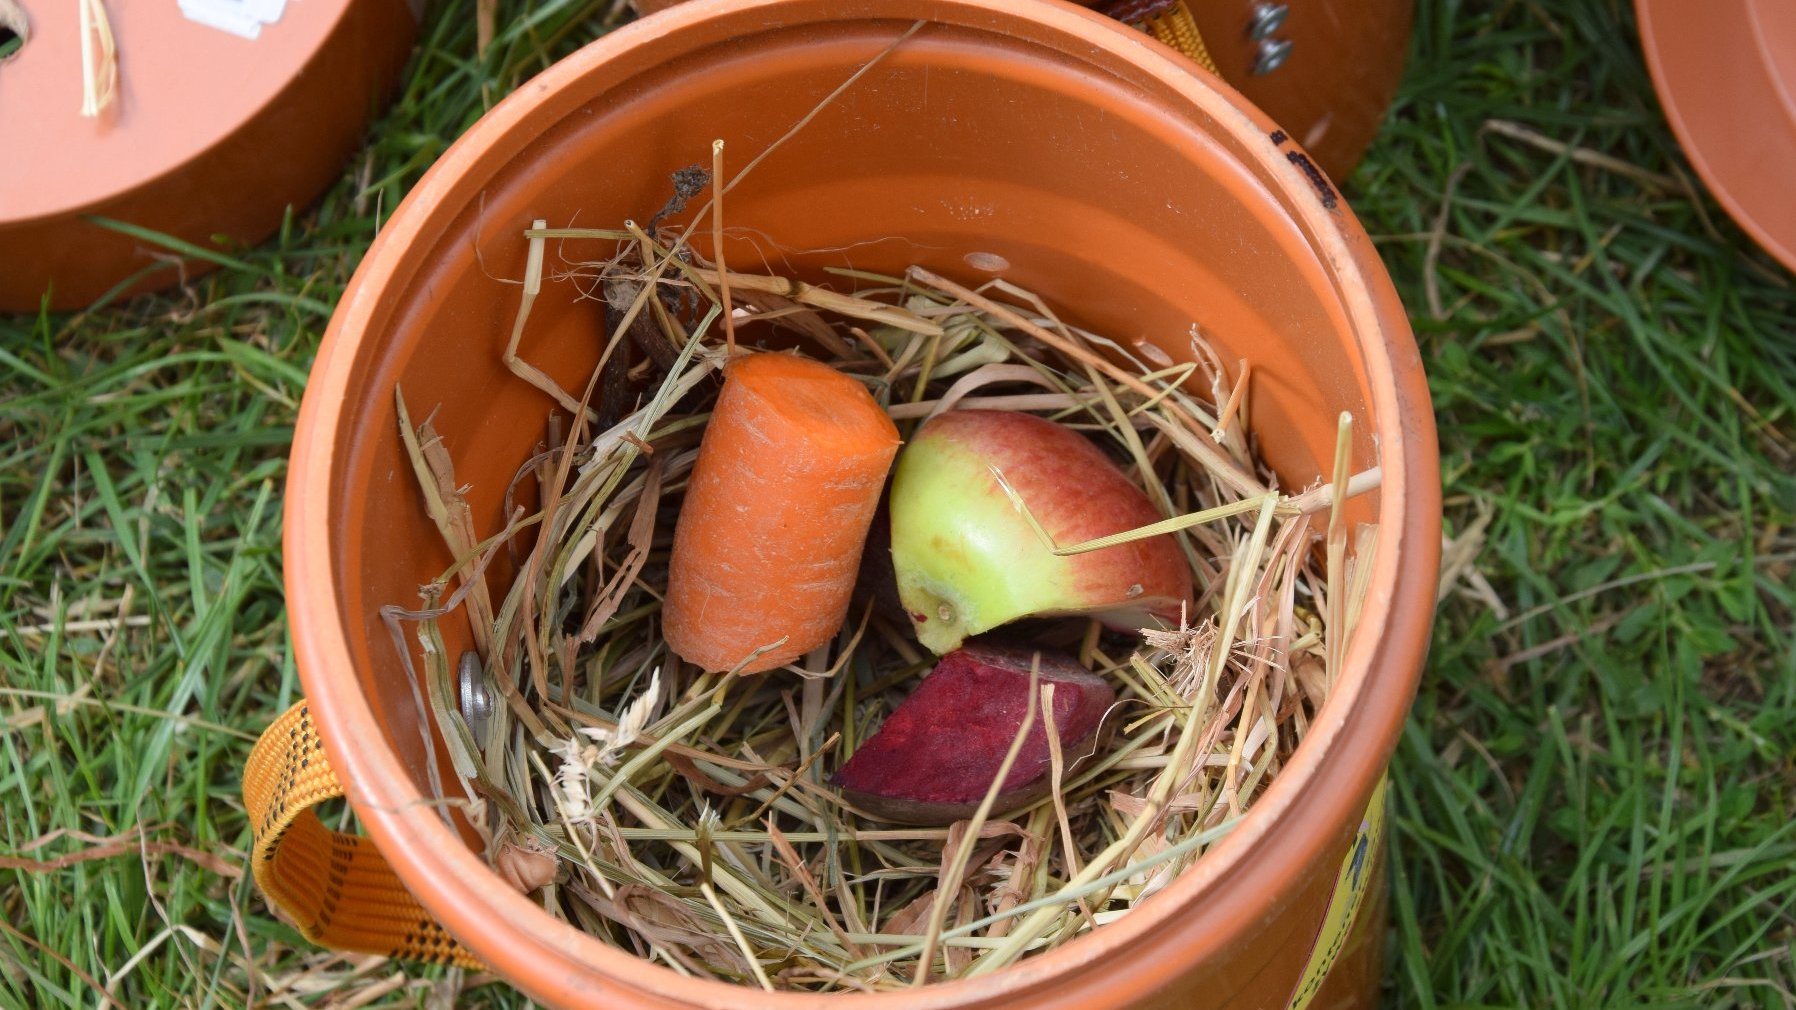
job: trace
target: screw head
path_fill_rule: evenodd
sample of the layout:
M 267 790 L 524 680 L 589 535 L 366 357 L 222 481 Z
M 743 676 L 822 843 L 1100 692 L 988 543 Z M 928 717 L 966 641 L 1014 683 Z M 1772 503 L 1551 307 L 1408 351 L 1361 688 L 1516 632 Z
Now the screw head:
M 492 697 L 487 685 L 482 664 L 478 655 L 472 650 L 463 652 L 459 660 L 457 673 L 459 701 L 463 717 L 478 746 L 484 746 L 486 732 L 492 713 Z
M 1249 38 L 1256 40 L 1266 39 L 1271 36 L 1283 26 L 1289 14 L 1289 5 L 1284 3 L 1270 3 L 1263 2 L 1255 4 L 1252 8 L 1248 34 Z
M 1255 75 L 1264 75 L 1276 71 L 1288 61 L 1294 44 L 1286 39 L 1268 38 L 1261 40 L 1258 53 L 1250 72 Z

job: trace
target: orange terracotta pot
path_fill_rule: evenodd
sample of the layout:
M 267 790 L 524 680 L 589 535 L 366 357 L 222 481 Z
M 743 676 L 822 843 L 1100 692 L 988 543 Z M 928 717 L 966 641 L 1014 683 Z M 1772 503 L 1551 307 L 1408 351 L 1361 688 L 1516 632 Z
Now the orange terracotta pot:
M 1344 179 L 1362 157 L 1376 135 L 1400 83 L 1411 33 L 1415 0 L 1295 0 L 1282 4 L 1265 0 L 1185 0 L 1222 77 L 1281 126 L 1334 178 Z M 1280 5 L 1289 11 L 1275 22 L 1261 19 Z
M 168 250 L 92 222 L 91 217 L 113 218 L 210 249 L 216 235 L 241 245 L 254 245 L 278 229 L 288 208 L 302 209 L 336 179 L 408 58 L 418 22 L 406 0 L 289 0 L 253 40 L 191 20 L 176 2 L 106 4 L 117 48 L 118 97 L 95 118 L 82 116 L 83 83 L 78 3 L 19 0 L 29 26 L 23 46 L 0 66 L 0 132 L 8 151 L 0 160 L 0 311 L 37 311 L 47 291 L 52 310 L 82 308 L 125 281 L 130 294 L 166 287 L 214 268 L 204 259 L 185 256 L 177 269 Z
M 1166 49 L 1088 11 L 1028 0 L 696 0 L 609 35 L 542 74 L 491 112 L 442 157 L 384 227 L 342 301 L 317 358 L 297 429 L 286 507 L 286 583 L 299 668 L 324 744 L 368 833 L 421 901 L 504 978 L 554 1008 L 950 1008 L 1283 1007 L 1301 989 L 1313 954 L 1335 960 L 1311 1007 L 1370 1006 L 1381 969 L 1383 864 L 1372 803 L 1415 690 L 1431 626 L 1440 532 L 1438 461 L 1427 387 L 1403 311 L 1366 235 L 1323 179 L 1302 169 L 1269 120 Z M 1001 256 L 1008 278 L 1042 293 L 1081 325 L 1186 358 L 1193 324 L 1227 356 L 1253 362 L 1252 426 L 1288 485 L 1306 484 L 1329 466 L 1339 410 L 1360 418 L 1354 465 L 1381 464 L 1384 484 L 1351 509 L 1383 530 L 1368 597 L 1337 688 L 1297 753 L 1237 830 L 1163 892 L 1093 934 L 989 976 L 890 994 L 779 995 L 684 977 L 585 936 L 505 887 L 424 800 L 427 731 L 377 607 L 415 599 L 418 584 L 450 563 L 413 489 L 396 432 L 395 383 L 419 414 L 433 409 L 481 525 L 499 528 L 505 483 L 538 439 L 551 402 L 500 362 L 517 303 L 529 221 L 587 225 L 646 217 L 666 199 L 668 171 L 709 157 L 711 139 L 723 137 L 733 165 L 744 165 L 918 18 L 929 23 L 730 191 L 726 212 L 741 236 L 730 263 L 775 262 L 815 280 L 829 264 L 896 272 L 913 262 L 967 280 Z M 598 314 L 551 289 L 537 300 L 521 353 L 567 387 L 583 384 L 600 348 Z M 1345 869 L 1368 898 L 1352 930 L 1324 925 Z M 446 627 L 451 655 L 467 645 L 466 627 Z
M 1704 183 L 1735 221 L 1788 269 L 1796 273 L 1796 200 L 1790 199 L 1786 168 L 1796 161 L 1796 4 L 1786 0 L 1720 0 L 1708 3 L 1688 3 L 1677 0 L 1635 0 L 1641 39 L 1655 88 L 1674 132 Z

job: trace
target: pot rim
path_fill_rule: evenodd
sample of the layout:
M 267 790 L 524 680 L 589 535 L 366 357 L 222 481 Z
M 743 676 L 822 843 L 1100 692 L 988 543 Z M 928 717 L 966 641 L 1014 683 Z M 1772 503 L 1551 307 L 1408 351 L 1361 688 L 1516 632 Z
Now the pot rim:
M 1030 0 L 875 0 L 882 19 L 1029 23 L 1064 37 L 1070 52 L 1101 50 L 1128 62 L 1238 137 L 1272 187 L 1284 194 L 1334 284 L 1366 370 L 1384 478 L 1379 497 L 1381 536 L 1368 598 L 1346 657 L 1344 675 L 1296 754 L 1236 829 L 1149 902 L 1084 937 L 991 974 L 891 993 L 776 993 L 681 975 L 587 936 L 503 885 L 424 800 L 384 736 L 353 669 L 335 586 L 331 495 L 311 490 L 330 487 L 342 423 L 353 413 L 347 399 L 371 320 L 390 287 L 409 277 L 407 249 L 431 244 L 438 206 L 453 206 L 468 171 L 515 129 L 532 129 L 532 113 L 598 66 L 720 18 L 773 30 L 791 25 L 783 10 L 814 5 L 814 0 L 692 0 L 606 35 L 545 71 L 491 110 L 438 160 L 384 226 L 347 289 L 318 352 L 296 430 L 285 507 L 285 577 L 298 670 L 321 737 L 362 825 L 408 888 L 447 928 L 511 983 L 552 1005 L 740 1007 L 791 1010 L 828 1000 L 898 1010 L 971 1005 L 1128 1005 L 1150 999 L 1196 962 L 1225 950 L 1266 918 L 1266 895 L 1289 891 L 1302 869 L 1342 842 L 1338 827 L 1358 822 L 1366 796 L 1384 771 L 1419 678 L 1432 620 L 1439 551 L 1438 458 L 1426 384 L 1403 311 L 1364 232 L 1345 207 L 1324 208 L 1307 176 L 1266 135 L 1275 128 L 1225 85 L 1139 33 L 1085 9 Z M 1350 722 L 1363 745 L 1339 747 Z M 1129 971 L 1116 971 L 1109 960 L 1128 952 Z M 1369 691 L 1372 670 L 1387 682 Z

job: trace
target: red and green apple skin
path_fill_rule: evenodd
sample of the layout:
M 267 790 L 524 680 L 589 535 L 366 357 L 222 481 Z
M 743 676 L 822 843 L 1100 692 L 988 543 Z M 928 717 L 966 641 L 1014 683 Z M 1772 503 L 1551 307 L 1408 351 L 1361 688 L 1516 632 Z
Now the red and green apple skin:
M 1033 415 L 1007 411 L 954 410 L 928 420 L 898 456 L 890 495 L 891 549 L 899 596 L 920 642 L 939 656 L 953 650 L 966 638 L 1024 617 L 1090 614 L 1118 631 L 1177 624 L 1192 595 L 1191 572 L 1173 535 L 1164 535 L 1071 556 L 1056 556 L 1011 502 L 992 470 L 999 471 L 1058 545 L 1066 546 L 1150 525 L 1164 519 L 1143 493 L 1098 447 L 1072 429 Z

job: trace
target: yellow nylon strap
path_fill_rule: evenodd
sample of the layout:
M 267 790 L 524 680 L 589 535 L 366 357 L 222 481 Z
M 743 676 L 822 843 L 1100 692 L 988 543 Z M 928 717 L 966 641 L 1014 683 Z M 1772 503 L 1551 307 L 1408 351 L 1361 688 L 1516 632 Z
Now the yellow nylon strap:
M 445 931 L 405 888 L 381 854 L 366 837 L 329 830 L 311 807 L 342 795 L 342 788 L 329 764 L 304 701 L 284 713 L 262 733 L 244 768 L 243 794 L 254 833 L 252 860 L 254 878 L 269 901 L 312 942 L 329 948 L 480 969 L 485 965 Z
M 1215 75 L 1219 72 L 1209 53 L 1185 0 L 1180 0 L 1168 9 L 1143 19 L 1136 24 L 1158 40 L 1176 49 Z
M 1185 0 L 1109 0 L 1094 7 L 1097 11 L 1148 34 L 1175 49 L 1212 73 L 1219 73 Z
M 1135 26 L 1184 54 L 1213 74 L 1218 74 L 1215 61 L 1211 57 L 1211 50 L 1203 44 L 1203 35 L 1184 0 L 1179 0 L 1165 11 L 1142 18 Z

